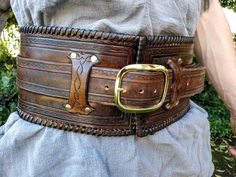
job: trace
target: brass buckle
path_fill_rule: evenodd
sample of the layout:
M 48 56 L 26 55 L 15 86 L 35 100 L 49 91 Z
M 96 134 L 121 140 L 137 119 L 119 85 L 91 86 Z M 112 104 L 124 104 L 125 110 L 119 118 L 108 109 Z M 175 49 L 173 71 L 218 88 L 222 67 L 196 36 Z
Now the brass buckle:
M 145 113 L 154 111 L 158 109 L 163 105 L 167 95 L 169 82 L 169 77 L 168 70 L 165 66 L 152 64 L 130 64 L 132 65 L 128 65 L 122 68 L 117 75 L 115 84 L 114 97 L 115 103 L 117 107 L 117 108 L 124 112 L 131 113 Z M 122 85 L 122 81 L 124 77 L 127 73 L 133 72 L 135 71 L 152 71 L 161 72 L 164 74 L 165 78 L 165 83 L 163 92 L 162 97 L 159 103 L 150 107 L 145 108 L 141 108 L 139 109 L 126 106 L 121 103 L 121 92 L 125 90 L 120 86 Z

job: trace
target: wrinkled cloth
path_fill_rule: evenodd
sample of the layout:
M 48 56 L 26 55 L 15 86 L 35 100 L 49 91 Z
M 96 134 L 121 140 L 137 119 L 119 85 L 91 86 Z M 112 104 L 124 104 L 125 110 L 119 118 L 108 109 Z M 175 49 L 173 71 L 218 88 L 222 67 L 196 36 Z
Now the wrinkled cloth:
M 190 111 L 179 121 L 156 133 L 152 136 L 141 138 L 135 136 L 121 137 L 99 137 L 71 132 L 63 131 L 34 124 L 20 119 L 17 113 L 12 113 L 7 122 L 0 130 L 0 176 L 5 177 L 47 177 L 51 176 L 70 177 L 198 177 L 211 177 L 213 169 L 211 158 L 211 153 L 209 143 L 209 125 L 207 119 L 207 113 L 192 102 Z
M 158 177 L 208 177 L 212 176 L 213 169 L 210 145 L 209 125 L 206 112 L 195 104 L 191 102 L 191 109 L 182 119 L 153 135 L 141 138 L 135 136 L 119 137 L 99 137 L 66 131 L 40 126 L 20 119 L 17 113 L 12 113 L 9 118 L 6 124 L 0 128 L 0 176 L 35 177 L 61 176 L 64 177 L 114 177 Z M 148 1 L 144 0 L 98 0 L 94 1 L 88 0 L 11 0 L 11 6 L 13 11 L 16 16 L 19 25 L 48 25 L 76 27 L 87 29 L 94 29 L 102 31 L 128 33 L 132 34 L 161 35 L 167 34 L 176 35 L 194 36 L 197 23 L 203 8 L 203 1 L 199 0 L 152 0 Z
M 57 26 L 76 27 L 86 29 L 92 29 L 109 32 L 116 32 L 133 34 L 156 35 L 170 34 L 168 35 L 177 35 L 194 36 L 197 23 L 203 7 L 202 0 L 127 0 L 95 0 L 97 1 L 89 0 L 16 0 L 12 0 L 11 5 L 18 22 L 21 26 L 26 25 L 42 25 Z

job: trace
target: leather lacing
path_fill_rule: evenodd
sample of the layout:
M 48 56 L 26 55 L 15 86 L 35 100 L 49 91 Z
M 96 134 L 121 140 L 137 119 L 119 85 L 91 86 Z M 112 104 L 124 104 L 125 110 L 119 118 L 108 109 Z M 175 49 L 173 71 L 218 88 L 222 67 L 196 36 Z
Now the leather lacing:
M 20 32 L 23 33 L 54 35 L 69 37 L 74 37 L 78 39 L 96 39 L 112 41 L 125 42 L 139 43 L 141 37 L 146 39 L 144 40 L 147 46 L 178 46 L 182 44 L 189 44 L 193 43 L 194 39 L 194 37 L 181 36 L 151 36 L 137 35 L 133 35 L 121 33 L 106 32 L 94 30 L 81 29 L 77 28 L 60 27 L 50 26 L 24 26 L 20 28 Z

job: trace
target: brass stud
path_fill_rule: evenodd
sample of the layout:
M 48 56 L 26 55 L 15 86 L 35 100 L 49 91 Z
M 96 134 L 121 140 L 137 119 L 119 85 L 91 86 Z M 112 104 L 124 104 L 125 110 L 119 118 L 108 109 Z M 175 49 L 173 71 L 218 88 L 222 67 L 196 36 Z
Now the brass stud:
M 170 59 L 168 59 L 167 64 L 171 64 L 172 62 L 172 60 Z
M 86 113 L 90 113 L 92 111 L 91 108 L 87 107 L 86 106 L 85 111 Z
M 71 105 L 67 104 L 66 103 L 65 108 L 68 112 L 71 108 Z
M 178 61 L 178 63 L 180 66 L 183 62 L 182 58 L 179 58 Z
M 77 58 L 77 54 L 74 52 L 73 51 L 70 55 L 71 60 L 72 59 L 76 59 Z
M 165 106 L 166 109 L 170 109 L 171 106 L 170 103 L 167 103 Z
M 97 56 L 93 55 L 92 57 L 91 55 L 91 60 L 92 62 L 96 62 L 98 60 Z

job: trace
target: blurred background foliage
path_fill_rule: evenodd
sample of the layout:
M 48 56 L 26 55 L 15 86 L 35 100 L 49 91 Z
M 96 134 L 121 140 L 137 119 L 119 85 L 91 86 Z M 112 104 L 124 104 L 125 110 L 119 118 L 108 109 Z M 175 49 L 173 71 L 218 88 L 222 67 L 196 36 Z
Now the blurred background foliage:
M 19 46 L 19 37 L 17 24 L 13 14 L 10 14 L 10 16 L 7 22 L 6 26 L 4 30 L 1 34 L 0 43 L 0 125 L 4 123 L 11 112 L 12 112 L 16 110 L 17 102 L 17 97 L 16 76 L 16 67 L 15 58 L 17 54 Z
M 236 13 L 236 0 L 220 0 L 222 7 L 228 8 L 234 10 Z
M 236 139 L 233 135 L 231 130 L 229 118 L 230 114 L 226 107 L 224 105 L 222 101 L 218 96 L 208 79 L 206 79 L 205 88 L 204 92 L 194 97 L 193 100 L 206 109 L 209 114 L 209 119 L 211 127 L 211 142 L 213 157 L 213 161 L 215 165 L 215 171 L 214 176 L 219 177 L 236 177 L 236 162 L 228 153 L 228 146 L 236 143 Z M 13 14 L 11 14 L 8 20 L 5 28 L 1 35 L 0 42 L 0 125 L 5 123 L 10 113 L 16 111 L 17 103 L 16 71 L 16 67 L 15 58 L 19 49 L 19 41 L 18 26 Z M 232 9 L 236 12 L 236 0 L 221 0 L 222 6 Z M 234 40 L 236 44 L 236 34 L 233 34 Z

